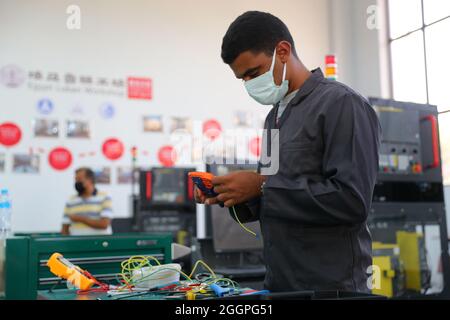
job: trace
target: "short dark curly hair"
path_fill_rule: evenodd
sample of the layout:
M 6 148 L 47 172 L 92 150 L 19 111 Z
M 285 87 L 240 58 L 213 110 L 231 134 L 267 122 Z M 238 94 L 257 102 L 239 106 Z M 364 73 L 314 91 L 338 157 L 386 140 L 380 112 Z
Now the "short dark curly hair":
M 90 168 L 86 167 L 82 167 L 77 169 L 76 168 L 76 173 L 83 172 L 84 172 L 86 178 L 89 180 L 94 184 L 95 184 L 95 175 L 94 171 Z
M 247 11 L 238 17 L 232 22 L 223 38 L 221 50 L 221 57 L 226 64 L 231 64 L 241 53 L 249 50 L 254 53 L 258 53 L 263 52 L 272 57 L 275 46 L 281 41 L 288 41 L 291 45 L 294 56 L 297 57 L 293 39 L 286 25 L 280 19 L 269 13 L 257 11 Z

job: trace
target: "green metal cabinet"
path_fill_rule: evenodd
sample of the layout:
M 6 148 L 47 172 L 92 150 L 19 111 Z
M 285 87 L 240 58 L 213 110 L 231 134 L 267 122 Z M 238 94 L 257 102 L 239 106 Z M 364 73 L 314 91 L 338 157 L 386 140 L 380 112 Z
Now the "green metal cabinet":
M 88 271 L 101 281 L 117 283 L 117 276 L 121 271 L 120 263 L 132 256 L 137 255 L 154 256 L 162 263 L 171 263 L 171 251 L 172 235 L 166 234 L 132 233 L 134 234 L 120 234 L 108 236 L 64 236 L 57 234 L 34 234 L 17 236 L 7 239 L 5 259 L 5 299 L 36 299 L 38 290 L 46 290 L 52 288 L 66 288 L 66 283 L 58 283 L 59 279 L 52 274 L 45 263 L 54 252 L 58 252 L 74 264 Z

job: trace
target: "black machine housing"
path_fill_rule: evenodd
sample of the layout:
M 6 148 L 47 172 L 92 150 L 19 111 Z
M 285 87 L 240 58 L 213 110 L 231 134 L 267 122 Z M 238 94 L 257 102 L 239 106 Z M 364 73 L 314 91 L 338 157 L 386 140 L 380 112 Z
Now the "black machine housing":
M 373 197 L 373 201 L 369 218 L 369 224 L 374 241 L 391 242 L 395 237 L 395 231 L 400 229 L 407 230 L 414 230 L 415 226 L 438 225 L 440 232 L 441 255 L 444 285 L 443 295 L 450 295 L 450 261 L 448 253 L 448 241 L 440 151 L 439 144 L 438 115 L 437 106 L 403 102 L 374 98 L 369 98 L 370 102 L 375 109 L 379 117 L 382 130 L 382 137 L 379 157 L 379 171 Z
M 188 176 L 188 172 L 195 171 L 195 168 L 159 167 L 155 167 L 147 170 L 140 170 L 139 177 L 139 194 L 135 208 L 134 219 L 138 230 L 142 232 L 165 233 L 173 233 L 175 241 L 185 245 L 189 245 L 192 237 L 196 234 L 196 209 L 193 192 L 194 188 L 191 180 Z

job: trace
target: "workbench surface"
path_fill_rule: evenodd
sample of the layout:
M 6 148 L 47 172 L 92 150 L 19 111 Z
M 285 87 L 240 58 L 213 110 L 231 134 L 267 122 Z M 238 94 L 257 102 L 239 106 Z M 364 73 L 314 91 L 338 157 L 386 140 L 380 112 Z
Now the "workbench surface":
M 110 297 L 107 293 L 101 292 L 94 292 L 86 294 L 77 294 L 77 290 L 63 289 L 57 289 L 50 292 L 47 290 L 38 291 L 37 299 L 40 300 L 115 300 L 121 296 L 116 296 Z M 126 299 L 118 299 L 121 300 L 160 300 L 165 299 L 160 295 L 145 294 L 145 295 L 130 297 Z

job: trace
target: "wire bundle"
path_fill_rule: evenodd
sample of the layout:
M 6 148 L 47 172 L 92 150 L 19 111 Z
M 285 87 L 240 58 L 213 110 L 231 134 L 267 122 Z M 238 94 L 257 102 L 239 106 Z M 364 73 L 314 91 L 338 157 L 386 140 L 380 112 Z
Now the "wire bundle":
M 78 294 L 86 294 L 94 292 L 110 292 L 114 291 L 115 295 L 120 295 L 115 299 L 124 299 L 148 294 L 161 295 L 167 298 L 182 298 L 211 297 L 215 295 L 210 285 L 216 285 L 227 288 L 233 288 L 234 292 L 239 293 L 239 287 L 238 283 L 230 279 L 219 276 L 202 260 L 197 260 L 190 274 L 188 275 L 182 271 L 170 266 L 161 265 L 158 259 L 152 256 L 133 256 L 128 259 L 121 262 L 121 273 L 117 275 L 122 279 L 117 278 L 119 285 L 110 285 L 99 281 L 86 271 L 85 275 L 93 280 L 98 287 L 77 291 Z M 177 272 L 184 277 L 185 280 L 159 287 L 142 291 L 142 289 L 135 287 L 140 283 L 149 279 L 156 280 L 162 278 L 157 278 L 159 273 L 164 270 L 169 270 Z M 194 277 L 195 273 L 199 266 L 203 267 L 209 272 L 198 274 Z M 149 273 L 144 276 L 136 272 L 144 268 L 149 268 Z M 151 263 L 154 262 L 156 266 Z
M 152 256 L 144 257 L 146 256 L 133 256 L 126 260 L 121 263 L 122 271 L 120 275 L 122 278 L 126 288 L 133 288 L 137 284 L 146 280 L 151 277 L 154 279 L 159 279 L 152 276 L 164 270 L 168 270 L 175 271 L 179 273 L 184 276 L 187 280 L 191 280 L 190 276 L 187 275 L 182 271 L 175 268 L 167 267 L 158 268 L 158 269 L 152 272 L 152 268 L 154 268 L 149 259 L 155 261 L 158 266 L 161 266 L 159 260 Z M 144 276 L 138 276 L 134 271 L 141 270 L 146 267 L 150 268 L 150 273 Z
M 155 262 L 159 266 L 165 266 L 160 264 L 159 260 L 152 256 L 133 256 L 121 263 L 122 271 L 120 275 L 124 284 L 116 290 L 122 290 L 132 293 L 118 298 L 121 299 L 150 293 L 155 294 L 163 294 L 165 295 L 177 293 L 183 296 L 187 296 L 188 293 L 195 294 L 200 294 L 204 297 L 213 296 L 213 291 L 209 288 L 213 283 L 225 287 L 233 287 L 234 290 L 238 290 L 239 286 L 236 282 L 228 278 L 218 277 L 215 273 L 203 260 L 197 260 L 189 275 L 180 270 L 168 267 L 166 268 L 159 268 L 153 272 L 151 272 L 145 276 L 137 278 L 133 273 L 135 271 L 147 267 L 155 267 L 151 264 L 151 260 Z M 185 281 L 180 281 L 179 283 L 166 286 L 161 288 L 148 290 L 145 292 L 135 292 L 135 287 L 139 282 L 144 281 L 149 277 L 153 277 L 163 270 L 172 270 L 180 273 L 185 279 Z M 202 279 L 197 276 L 193 279 L 195 273 L 199 266 L 203 266 L 209 273 L 205 273 L 206 277 Z

